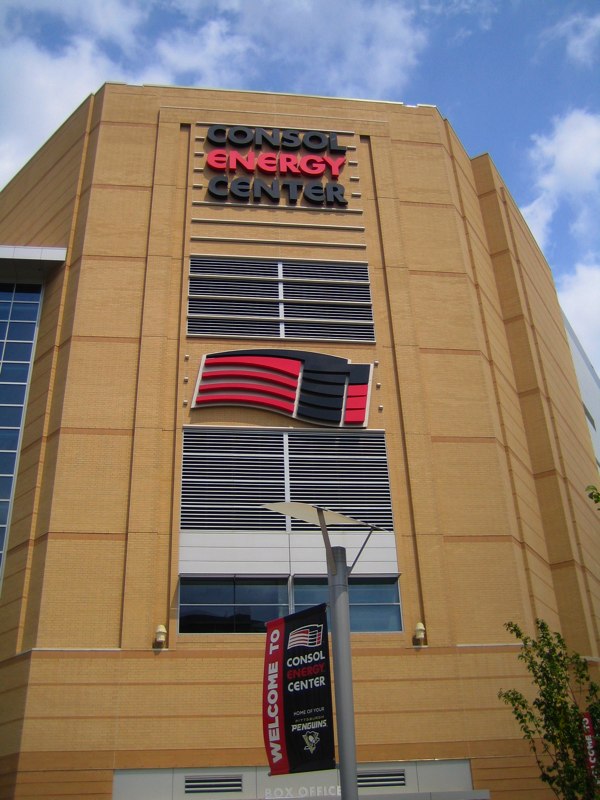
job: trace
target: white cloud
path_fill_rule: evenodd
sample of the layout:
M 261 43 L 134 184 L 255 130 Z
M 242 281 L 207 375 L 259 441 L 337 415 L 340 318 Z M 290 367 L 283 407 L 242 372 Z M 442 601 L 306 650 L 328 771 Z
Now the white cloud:
M 0 84 L 0 186 L 8 179 L 79 104 L 106 81 L 175 84 L 392 99 L 399 100 L 427 43 L 427 34 L 408 8 L 410 0 L 379 0 L 374 4 L 365 0 L 263 0 L 259 3 L 222 0 L 65 0 L 0 0 L 0 72 L 15 77 Z
M 244 75 L 246 79 L 252 70 L 249 66 L 250 56 L 254 49 L 252 42 L 245 36 L 235 34 L 231 29 L 231 25 L 224 19 L 210 20 L 203 26 L 195 30 L 174 29 L 156 42 L 156 55 L 165 68 L 173 75 L 193 75 L 194 82 L 202 86 L 230 88 L 237 87 L 241 83 L 240 64 L 246 64 Z
M 75 39 L 63 53 L 55 55 L 42 51 L 33 43 L 25 39 L 19 39 L 0 49 L 0 74 L 19 73 L 19 82 L 6 81 L 0 82 L 0 108 L 4 110 L 0 117 L 0 182 L 11 177 L 16 167 L 21 165 L 86 97 L 92 91 L 98 88 L 111 73 L 113 66 L 91 41 L 84 39 Z
M 121 47 L 133 48 L 136 44 L 135 32 L 147 18 L 157 0 L 151 0 L 145 3 L 139 0 L 61 0 L 60 4 L 53 0 L 3 0 L 0 16 L 4 30 L 20 37 L 34 37 L 50 23 L 54 23 L 58 29 L 75 29 L 78 36 L 112 42 Z
M 600 115 L 577 109 L 554 120 L 552 132 L 548 135 L 535 135 L 530 153 L 534 169 L 535 181 L 538 192 L 537 197 L 522 210 L 542 249 L 549 244 L 552 223 L 558 209 L 566 203 L 571 221 L 571 233 L 582 247 L 596 247 L 600 241 L 597 220 L 600 213 Z
M 218 5 L 238 35 L 252 44 L 247 49 L 246 69 L 250 69 L 250 78 L 260 74 L 262 87 L 311 94 L 325 94 L 373 98 L 402 99 L 402 92 L 427 43 L 426 32 L 404 2 L 396 0 L 379 0 L 375 3 L 358 0 L 286 0 L 263 0 L 259 3 L 240 3 L 235 0 L 221 0 Z M 177 0 L 184 3 L 188 13 L 192 13 L 186 0 Z M 246 76 L 243 68 L 239 76 L 243 81 Z
M 591 67 L 600 51 L 600 13 L 593 16 L 586 16 L 582 14 L 575 14 L 565 19 L 545 32 L 543 36 L 544 40 L 565 39 L 567 57 L 580 66 Z
M 600 375 L 600 263 L 578 263 L 573 272 L 560 277 L 557 282 L 558 294 L 561 305 L 596 371 Z

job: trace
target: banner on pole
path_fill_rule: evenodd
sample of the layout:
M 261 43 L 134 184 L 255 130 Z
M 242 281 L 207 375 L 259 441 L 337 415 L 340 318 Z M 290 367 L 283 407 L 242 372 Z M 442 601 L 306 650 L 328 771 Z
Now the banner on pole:
M 592 717 L 589 712 L 582 713 L 582 722 L 585 741 L 585 747 L 586 763 L 588 771 L 593 777 L 595 786 L 600 786 L 600 770 L 598 760 L 597 742 Z
M 268 622 L 264 667 L 263 696 L 263 734 L 271 775 L 276 775 L 334 768 L 335 763 L 329 651 L 327 629 L 326 605 L 322 604 L 303 611 Z

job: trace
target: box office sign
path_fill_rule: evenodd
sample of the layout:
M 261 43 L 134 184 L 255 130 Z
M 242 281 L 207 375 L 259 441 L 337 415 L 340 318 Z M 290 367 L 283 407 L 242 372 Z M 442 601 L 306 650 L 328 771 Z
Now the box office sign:
M 268 622 L 264 668 L 263 695 L 263 733 L 271 775 L 333 769 L 335 765 L 330 667 L 327 628 L 326 605 L 322 604 L 303 611 Z
M 212 125 L 208 128 L 206 139 L 211 148 L 206 155 L 206 168 L 219 174 L 209 177 L 208 192 L 214 199 L 259 203 L 263 198 L 277 204 L 284 198 L 291 206 L 303 199 L 312 205 L 345 207 L 348 203 L 345 194 L 345 187 L 337 181 L 346 162 L 346 147 L 338 142 L 337 134 L 333 132 L 270 129 L 233 126 Z

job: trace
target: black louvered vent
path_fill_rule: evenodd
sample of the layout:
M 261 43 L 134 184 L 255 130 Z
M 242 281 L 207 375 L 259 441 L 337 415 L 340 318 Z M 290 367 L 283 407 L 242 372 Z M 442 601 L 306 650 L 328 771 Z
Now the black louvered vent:
M 190 260 L 190 274 L 188 308 L 188 335 L 195 336 L 337 340 L 374 342 L 374 330 L 368 267 L 365 262 L 342 263 L 256 260 L 192 256 Z
M 371 772 L 359 773 L 357 781 L 359 788 L 406 787 L 406 774 L 404 769 L 382 772 Z
M 243 781 L 242 776 L 237 775 L 233 776 L 193 776 L 185 776 L 185 794 L 205 794 L 242 792 L 243 786 Z
M 262 429 L 186 427 L 184 431 L 181 519 L 182 530 L 281 531 L 282 517 L 261 507 L 265 503 L 286 501 L 311 502 L 391 530 L 393 526 L 384 433 L 380 431 L 318 431 Z M 304 522 L 293 520 L 293 530 L 312 529 Z

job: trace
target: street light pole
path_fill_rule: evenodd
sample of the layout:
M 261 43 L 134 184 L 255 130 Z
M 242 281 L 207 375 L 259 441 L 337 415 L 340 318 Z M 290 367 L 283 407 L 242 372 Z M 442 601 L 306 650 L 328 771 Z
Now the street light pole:
M 341 792 L 342 800 L 358 800 L 357 771 L 351 655 L 348 586 L 348 572 L 345 547 L 335 546 L 332 550 L 333 560 L 336 568 L 334 573 L 328 570 L 334 675 Z
M 334 682 L 335 690 L 339 768 L 342 800 L 358 800 L 357 768 L 350 635 L 350 624 L 348 586 L 348 575 L 358 559 L 373 531 L 383 529 L 324 508 L 304 503 L 282 502 L 265 504 L 264 508 L 320 526 L 325 547 L 329 588 Z M 327 524 L 369 528 L 369 533 L 350 569 L 347 564 L 346 549 L 340 546 L 331 547 Z

